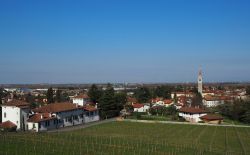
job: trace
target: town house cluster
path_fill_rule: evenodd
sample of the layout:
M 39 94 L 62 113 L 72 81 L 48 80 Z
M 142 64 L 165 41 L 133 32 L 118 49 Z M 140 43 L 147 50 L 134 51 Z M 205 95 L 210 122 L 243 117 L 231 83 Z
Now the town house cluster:
M 34 131 L 37 132 L 45 131 L 55 129 L 71 126 L 83 124 L 99 120 L 99 113 L 97 107 L 93 106 L 94 105 L 89 104 L 90 98 L 86 95 L 81 95 L 73 97 L 73 103 L 68 102 L 58 103 L 53 103 L 33 109 L 30 109 L 30 104 L 23 101 L 17 100 L 12 100 L 2 105 L 2 125 L 11 128 L 16 128 L 16 130 Z

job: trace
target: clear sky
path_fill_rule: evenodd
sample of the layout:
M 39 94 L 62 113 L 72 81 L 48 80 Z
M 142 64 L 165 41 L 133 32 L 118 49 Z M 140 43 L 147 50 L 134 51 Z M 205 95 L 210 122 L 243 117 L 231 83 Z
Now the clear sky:
M 42 0 L 19 1 L 11 0 L 0 0 L 0 83 L 62 83 L 117 82 L 196 82 L 199 67 L 203 69 L 204 81 L 208 82 L 231 81 L 250 81 L 250 0 L 153 0 L 149 1 L 143 0 L 88 0 L 84 1 Z

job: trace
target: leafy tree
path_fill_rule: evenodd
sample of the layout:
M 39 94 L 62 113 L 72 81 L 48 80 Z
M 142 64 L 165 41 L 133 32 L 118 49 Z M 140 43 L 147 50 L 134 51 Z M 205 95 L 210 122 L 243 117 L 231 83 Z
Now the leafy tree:
M 174 91 L 179 92 L 184 90 L 184 87 L 181 85 L 177 85 L 174 90 Z
M 26 102 L 30 103 L 34 103 L 34 101 L 35 101 L 33 96 L 29 93 L 28 95 L 27 93 L 26 99 L 25 97 Z
M 135 94 L 136 98 L 138 102 L 143 103 L 148 102 L 150 100 L 151 96 L 149 89 L 146 87 L 141 87 L 138 89 L 137 90 Z
M 246 89 L 246 94 L 249 95 L 250 95 L 250 87 L 249 85 Z
M 88 93 L 88 95 L 94 103 L 100 102 L 99 101 L 100 97 L 101 99 L 102 94 L 102 90 L 98 89 L 98 88 L 94 83 L 89 90 Z
M 53 93 L 53 89 L 50 87 L 47 92 L 47 103 L 50 103 L 48 104 L 53 103 L 54 103 Z
M 123 109 L 125 104 L 126 104 L 127 100 L 127 96 L 126 93 L 123 92 L 117 93 L 114 95 L 115 101 L 115 103 L 119 104 L 118 105 L 117 104 L 118 108 L 119 111 Z
M 114 94 L 114 90 L 111 84 L 108 84 L 106 90 L 105 89 L 104 93 L 100 99 L 98 106 L 100 110 L 100 114 L 101 118 L 105 119 L 106 118 L 110 118 L 116 116 L 120 115 L 119 114 L 118 106 L 115 101 Z
M 62 101 L 61 89 L 60 91 L 59 88 L 56 92 L 56 102 L 58 102 L 58 103 Z
M 192 106 L 202 106 L 203 104 L 202 99 L 202 95 L 199 93 L 197 93 L 193 99 L 192 102 Z
M 171 98 L 171 88 L 166 86 L 157 86 L 154 92 L 154 93 L 157 97 L 161 97 L 169 99 Z
M 62 102 L 69 101 L 70 100 L 69 95 L 68 93 L 64 92 L 63 94 L 62 92 L 61 99 Z
M 177 104 L 178 102 L 177 96 L 175 92 L 174 94 L 174 103 Z
M 0 88 L 0 104 L 2 104 L 2 99 L 4 96 L 3 88 Z

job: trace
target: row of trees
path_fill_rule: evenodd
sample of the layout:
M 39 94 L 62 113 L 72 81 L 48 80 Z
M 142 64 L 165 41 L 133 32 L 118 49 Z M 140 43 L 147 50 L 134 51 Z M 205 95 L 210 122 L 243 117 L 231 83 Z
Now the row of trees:
M 227 117 L 233 120 L 239 121 L 245 123 L 250 123 L 250 101 L 245 102 L 241 101 L 236 101 L 233 103 L 228 103 L 218 106 L 218 109 L 219 111 L 222 115 Z
M 138 88 L 135 92 L 135 96 L 138 102 L 143 103 L 149 102 L 151 98 L 161 97 L 166 99 L 170 99 L 171 97 L 171 93 L 173 90 L 173 88 L 169 86 L 158 86 L 155 88 L 151 88 L 151 89 L 147 87 L 143 86 L 145 87 L 142 87 Z
M 62 92 L 59 88 L 56 92 L 55 97 L 54 96 L 54 92 L 52 88 L 49 88 L 46 95 L 47 99 L 47 103 L 50 103 L 48 104 L 56 102 L 58 103 L 66 101 L 70 100 L 69 99 L 68 94 L 66 93 L 62 93 Z
M 97 104 L 99 109 L 100 115 L 101 118 L 104 119 L 114 117 L 119 115 L 119 113 L 124 107 L 127 101 L 127 97 L 125 92 L 123 92 L 115 93 L 115 92 L 111 84 L 108 84 L 105 90 L 98 88 L 94 83 L 89 90 L 88 93 L 88 94 L 92 101 Z

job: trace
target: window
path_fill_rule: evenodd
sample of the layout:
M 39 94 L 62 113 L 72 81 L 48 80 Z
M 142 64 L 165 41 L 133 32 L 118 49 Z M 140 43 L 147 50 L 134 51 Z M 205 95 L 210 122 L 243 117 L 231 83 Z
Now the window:
M 77 114 L 76 116 L 75 114 L 73 117 L 74 120 L 77 120 L 78 118 Z
M 38 124 L 39 128 L 41 128 L 41 123 Z
M 35 123 L 33 123 L 33 128 L 36 128 Z
M 54 124 L 58 124 L 58 120 L 55 119 L 54 122 Z
M 80 114 L 79 117 L 82 118 L 83 118 L 83 114 Z
M 6 118 L 6 112 L 4 112 L 4 118 Z
M 46 121 L 45 124 L 46 128 L 48 126 L 50 126 L 50 121 Z

